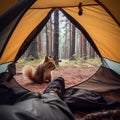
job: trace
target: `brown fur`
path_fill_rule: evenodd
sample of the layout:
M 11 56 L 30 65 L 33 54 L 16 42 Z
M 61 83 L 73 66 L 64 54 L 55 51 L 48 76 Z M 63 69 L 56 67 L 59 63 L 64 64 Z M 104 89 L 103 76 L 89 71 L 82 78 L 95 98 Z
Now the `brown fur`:
M 55 61 L 50 56 L 46 55 L 45 58 L 45 60 L 41 63 L 35 68 L 34 68 L 31 66 L 27 66 L 23 67 L 23 73 L 24 79 L 25 77 L 33 81 L 34 83 L 35 81 L 40 83 L 45 82 L 50 82 L 51 80 L 51 71 L 55 69 Z

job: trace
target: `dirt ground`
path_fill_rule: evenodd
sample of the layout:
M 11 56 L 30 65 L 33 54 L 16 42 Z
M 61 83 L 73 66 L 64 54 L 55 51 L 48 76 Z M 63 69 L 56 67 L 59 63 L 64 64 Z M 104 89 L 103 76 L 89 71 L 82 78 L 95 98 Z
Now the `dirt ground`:
M 87 79 L 95 73 L 98 68 L 96 67 L 84 67 L 80 68 L 76 67 L 60 67 L 56 68 L 53 72 L 52 70 L 52 78 L 58 77 L 59 76 L 64 78 L 65 80 L 65 84 L 66 88 L 77 84 Z M 17 68 L 18 70 L 16 71 L 19 71 L 15 77 L 18 82 L 24 87 L 32 91 L 41 92 L 44 90 L 47 85 L 47 83 L 40 84 L 36 83 L 34 83 L 28 79 L 24 79 L 21 71 L 22 68 Z

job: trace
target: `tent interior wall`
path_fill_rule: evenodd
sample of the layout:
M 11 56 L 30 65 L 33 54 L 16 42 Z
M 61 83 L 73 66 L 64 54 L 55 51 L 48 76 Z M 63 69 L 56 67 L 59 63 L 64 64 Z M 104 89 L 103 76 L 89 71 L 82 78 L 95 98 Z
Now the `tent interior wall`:
M 0 49 L 0 77 L 2 78 L 3 73 L 9 73 L 8 79 L 12 79 L 15 73 L 13 69 L 9 69 L 9 66 L 13 65 L 17 61 L 27 48 L 32 41 L 36 36 L 42 29 L 49 19 L 52 12 L 57 8 L 61 10 L 76 27 L 83 31 L 84 34 L 87 38 L 90 43 L 99 55 L 103 63 L 99 70 L 90 79 L 83 83 L 77 85 L 77 87 L 90 88 L 88 89 L 98 91 L 102 90 L 104 85 L 104 91 L 120 88 L 120 52 L 119 54 L 120 43 L 119 45 L 120 39 L 119 35 L 120 31 L 120 7 L 119 0 L 110 0 L 112 1 L 104 0 L 77 0 L 73 2 L 73 0 L 64 0 L 64 2 L 59 0 L 53 0 L 50 2 L 47 0 L 22 0 L 16 1 L 18 0 L 12 0 L 5 2 L 2 0 L 0 3 L 1 8 L 0 13 L 0 42 L 1 46 Z M 82 3 L 81 7 L 83 12 L 81 16 L 78 13 L 80 9 L 80 3 Z M 96 86 L 94 90 L 92 86 Z

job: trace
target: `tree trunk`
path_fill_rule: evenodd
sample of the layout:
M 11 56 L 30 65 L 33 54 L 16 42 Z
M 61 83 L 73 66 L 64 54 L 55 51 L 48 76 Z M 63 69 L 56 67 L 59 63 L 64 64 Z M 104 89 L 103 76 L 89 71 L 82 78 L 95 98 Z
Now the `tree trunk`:
M 46 27 L 46 54 L 49 55 L 49 27 L 47 26 L 49 26 L 47 22 Z
M 52 23 L 51 18 L 46 25 L 46 52 L 47 54 L 52 56 Z
M 41 32 L 40 32 L 37 37 L 37 44 L 38 42 L 37 49 L 38 47 L 38 52 L 42 52 L 42 45 L 41 36 Z
M 82 52 L 83 54 L 82 50 L 82 46 L 83 36 L 81 31 L 80 33 L 80 57 L 84 56 L 83 55 Z
M 54 38 L 53 51 L 53 57 L 57 65 L 59 64 L 58 62 L 59 60 L 59 56 L 58 58 L 59 54 L 59 11 L 57 8 L 54 13 Z
M 65 36 L 64 49 L 64 59 L 68 59 L 69 57 L 69 47 L 70 49 L 69 45 L 70 41 L 69 42 L 68 38 L 70 35 L 69 34 L 70 30 L 69 32 L 70 27 L 69 23 L 70 24 L 68 20 L 66 18 L 65 31 Z
M 52 40 L 52 21 L 50 17 L 49 24 L 49 54 L 52 56 L 53 43 Z
M 80 34 L 80 57 L 84 58 L 82 59 L 87 59 L 87 42 L 85 37 L 82 33 L 81 31 Z
M 83 54 L 82 52 L 83 56 L 83 59 L 86 60 L 87 58 L 87 45 L 85 36 L 83 34 L 83 42 L 82 40 L 83 44 L 82 46 L 83 48 L 82 47 Z
M 70 43 L 71 41 L 70 46 L 70 57 L 72 57 L 75 53 L 75 27 L 71 22 L 70 28 L 71 32 L 70 30 Z
M 91 46 L 91 57 L 89 58 L 94 58 L 95 56 L 95 52 L 93 48 Z
M 39 58 L 37 46 L 37 38 L 35 38 L 35 39 L 30 45 L 27 50 L 26 55 L 26 59 L 29 60 L 38 59 Z

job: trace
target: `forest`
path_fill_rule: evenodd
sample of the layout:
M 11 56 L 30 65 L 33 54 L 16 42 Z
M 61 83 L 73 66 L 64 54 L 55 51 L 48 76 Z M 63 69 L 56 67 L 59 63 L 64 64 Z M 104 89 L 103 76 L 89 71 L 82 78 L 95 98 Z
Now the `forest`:
M 52 14 L 49 20 L 42 30 L 33 41 L 28 48 L 23 56 L 27 59 L 26 60 L 38 59 L 43 56 L 47 54 L 53 57 L 57 65 L 58 64 L 59 64 L 60 59 L 67 59 L 74 60 L 76 56 L 77 57 L 84 59 L 90 59 L 96 57 L 97 57 L 97 55 L 93 48 L 91 46 L 82 32 L 76 27 L 64 16 L 62 12 L 57 9 Z

